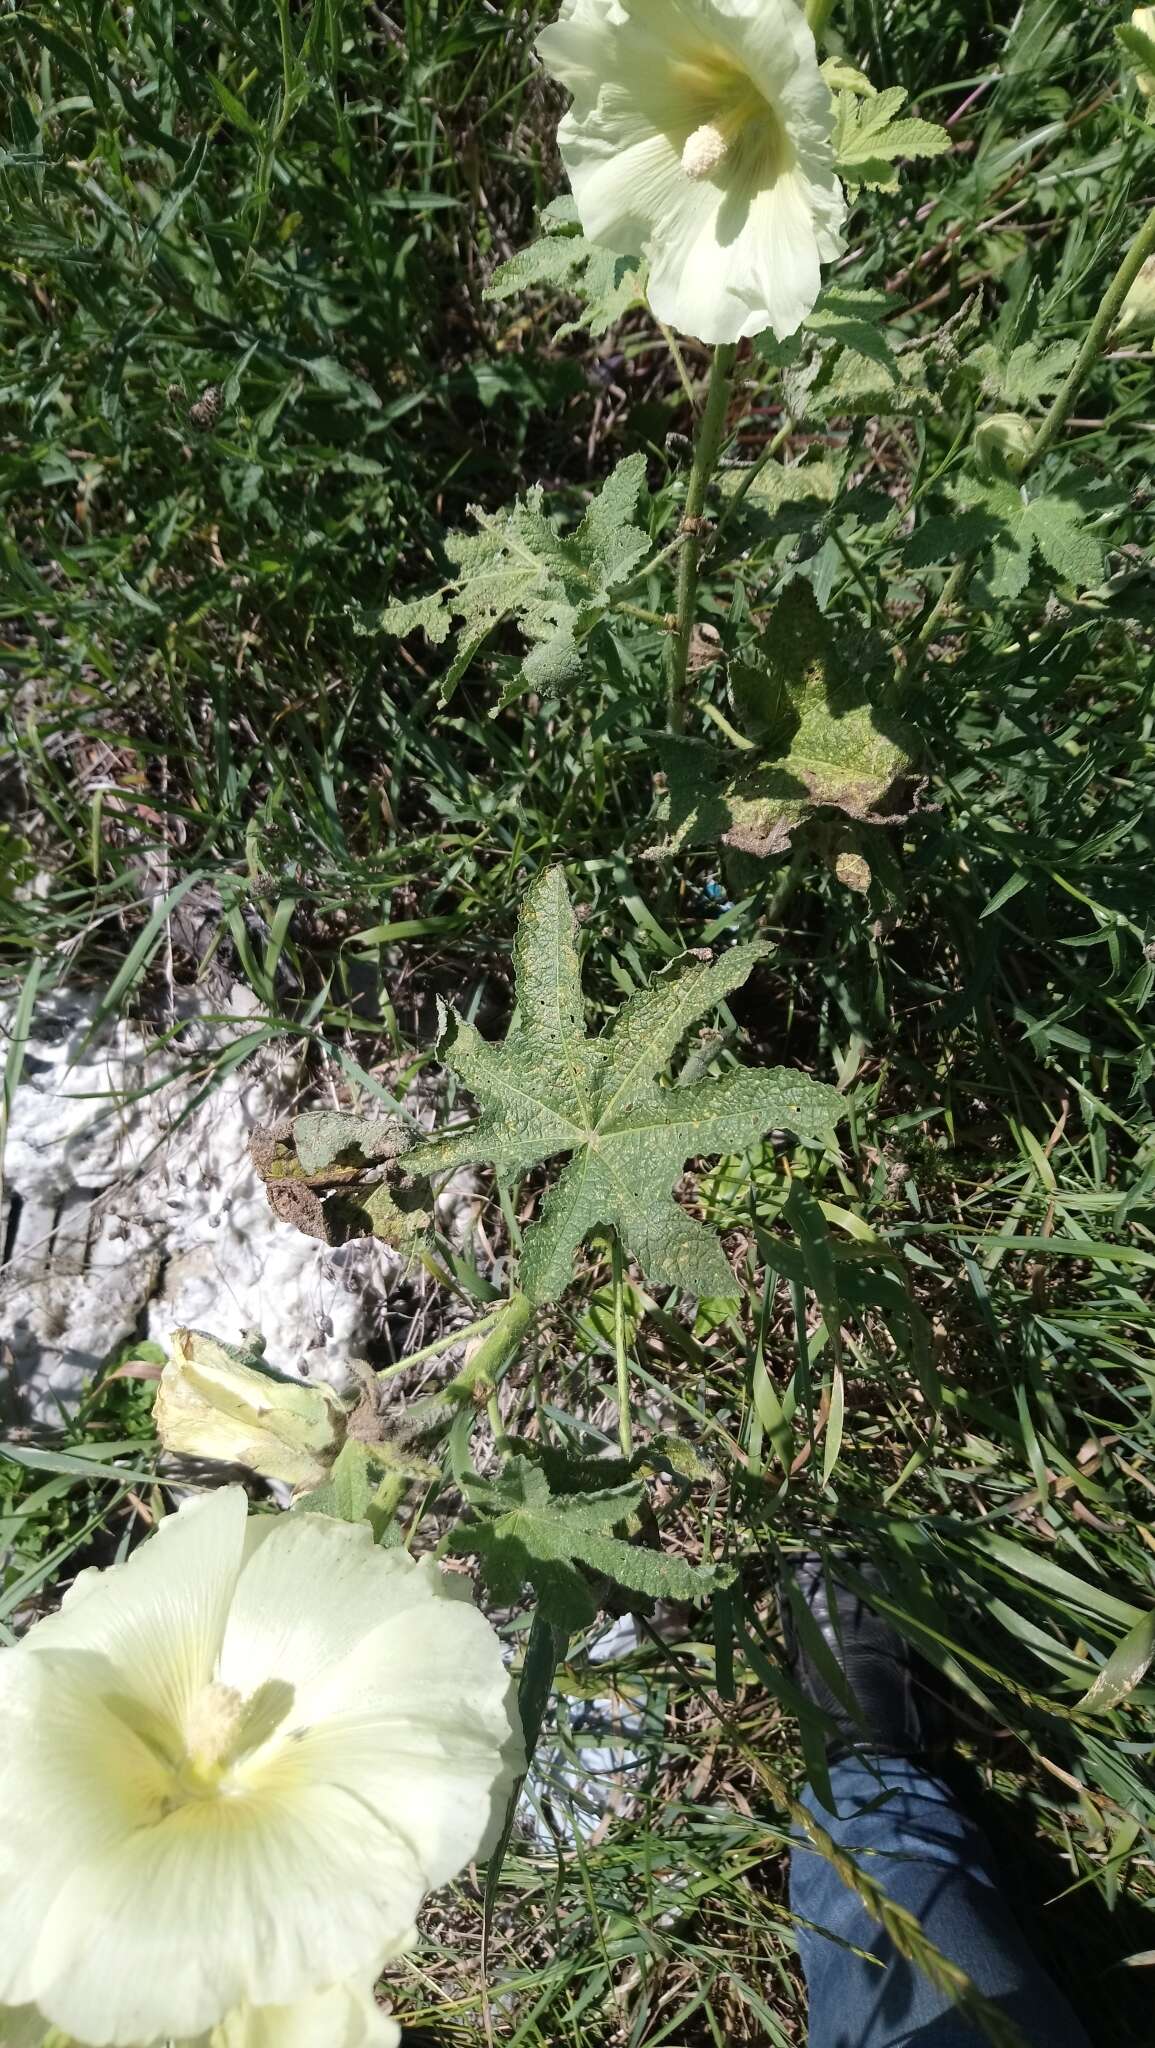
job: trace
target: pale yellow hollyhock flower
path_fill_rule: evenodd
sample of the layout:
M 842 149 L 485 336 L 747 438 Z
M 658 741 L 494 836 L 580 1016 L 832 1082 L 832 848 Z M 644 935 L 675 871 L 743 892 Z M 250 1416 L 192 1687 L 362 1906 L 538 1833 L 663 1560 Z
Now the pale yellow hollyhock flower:
M 385 1961 L 408 1945 L 422 1897 L 489 1848 L 523 1759 L 498 1638 L 460 1582 L 373 1543 L 369 1528 L 303 1513 L 248 1518 L 244 1490 L 233 1486 L 187 1504 L 121 1566 L 82 1575 L 62 1609 L 0 1655 L 0 2006 L 27 2007 L 90 2048 L 195 2041 L 227 2022 L 212 2048 L 314 2048 L 292 2010 L 339 1986 L 371 1984 Z M 337 2048 L 385 2048 L 385 2038 L 353 2032 Z M 262 2009 L 289 2008 L 274 2022 Z
M 573 106 L 559 125 L 558 142 L 586 237 L 620 254 L 649 256 L 651 309 L 663 323 L 708 343 L 732 343 L 770 328 L 779 339 L 794 333 L 815 304 L 821 285 L 820 264 L 841 253 L 846 204 L 833 166 L 833 97 L 820 72 L 813 35 L 796 0 L 564 0 L 558 21 L 537 39 L 545 66 L 573 93 Z
M 1134 9 L 1130 18 L 1131 26 L 1151 41 L 1155 43 L 1155 7 L 1148 6 Z M 1148 70 L 1138 65 L 1137 60 L 1131 59 L 1137 66 L 1135 73 L 1138 88 L 1145 97 L 1155 96 L 1155 76 Z
M 171 2043 L 171 2048 L 398 2048 L 402 2034 L 396 2023 L 377 2005 L 368 1986 L 350 1984 L 333 1987 L 288 2006 L 237 2009 L 209 2033 L 191 2041 Z M 44 2018 L 33 2006 L 0 2013 L 0 2048 L 86 2048 L 84 2044 L 52 2027 L 46 2030 Z
M 282 1481 L 299 1490 L 321 1485 L 345 1438 L 346 1408 L 332 1389 L 322 1384 L 291 1379 L 268 1368 L 255 1353 L 250 1357 L 202 1332 L 179 1328 L 173 1333 L 171 1355 L 162 1372 L 154 1405 L 154 1421 L 163 1447 L 170 1452 L 242 1465 L 269 1479 Z

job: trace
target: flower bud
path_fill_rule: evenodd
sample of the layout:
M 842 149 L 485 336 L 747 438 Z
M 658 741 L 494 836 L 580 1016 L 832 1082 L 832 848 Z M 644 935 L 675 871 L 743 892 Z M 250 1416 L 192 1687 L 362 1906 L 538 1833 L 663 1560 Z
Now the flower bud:
M 1016 476 L 1021 473 L 1030 455 L 1034 439 L 1034 430 L 1026 419 L 1015 413 L 998 413 L 980 420 L 975 430 L 974 447 L 978 468 L 986 476 L 1007 475 Z
M 1130 16 L 1130 26 L 1151 43 L 1155 45 L 1155 6 L 1137 7 Z M 1144 65 L 1141 59 L 1132 55 L 1132 62 L 1135 67 L 1136 82 L 1141 93 L 1146 97 L 1155 96 L 1155 73 Z
M 168 1452 L 244 1466 L 267 1479 L 281 1481 L 298 1490 L 321 1485 L 346 1436 L 346 1408 L 337 1395 L 326 1385 L 292 1379 L 267 1366 L 257 1353 L 235 1349 L 202 1332 L 179 1328 L 173 1334 L 171 1355 L 162 1372 L 153 1411 L 160 1442 Z
M 1124 300 L 1115 332 L 1118 337 L 1130 331 L 1155 328 L 1155 255 L 1148 258 L 1141 267 Z

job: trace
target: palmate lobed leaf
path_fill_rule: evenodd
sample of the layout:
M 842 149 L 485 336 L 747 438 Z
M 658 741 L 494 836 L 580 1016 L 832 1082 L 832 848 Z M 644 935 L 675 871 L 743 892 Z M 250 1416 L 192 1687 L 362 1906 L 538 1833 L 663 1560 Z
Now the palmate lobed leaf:
M 1078 343 L 1064 338 L 1045 347 L 1027 338 L 1008 352 L 994 342 L 984 342 L 968 357 L 969 365 L 981 375 L 983 395 L 1009 408 L 1027 407 L 1042 403 L 1053 396 L 1069 371 L 1078 353 Z
M 832 366 L 807 395 L 806 415 L 819 419 L 884 415 L 918 418 L 936 416 L 944 411 L 942 380 L 933 376 L 934 365 L 930 350 L 908 351 L 886 366 L 859 348 L 845 346 Z
M 918 118 L 899 116 L 909 94 L 901 87 L 892 87 L 867 97 L 849 89 L 837 92 L 834 143 L 836 167 L 852 188 L 863 185 L 893 188 L 897 183 L 896 160 L 941 155 L 953 146 L 948 130 Z
M 544 509 L 544 491 L 537 485 L 523 499 L 493 515 L 475 508 L 476 532 L 448 534 L 443 549 L 451 574 L 439 591 L 412 601 L 396 602 L 360 620 L 358 630 L 404 636 L 421 628 L 433 646 L 443 646 L 455 624 L 461 628 L 457 650 L 441 682 L 441 702 L 446 702 L 477 653 L 503 621 L 514 620 L 530 645 L 515 683 L 504 693 L 503 704 L 530 688 L 557 694 L 574 681 L 581 666 L 580 642 L 603 615 L 616 585 L 628 579 L 649 551 L 649 537 L 634 521 L 645 482 L 645 457 L 636 453 L 618 464 L 572 534 L 562 535 Z
M 569 1633 L 590 1623 L 598 1605 L 579 1565 L 649 1599 L 703 1600 L 733 1576 L 728 1567 L 695 1566 L 678 1557 L 631 1543 L 613 1532 L 637 1513 L 645 1498 L 643 1486 L 636 1482 L 578 1494 L 553 1493 L 544 1471 L 527 1456 L 510 1457 L 497 1480 L 466 1486 L 471 1505 L 483 1509 L 483 1517 L 452 1532 L 448 1546 L 455 1552 L 477 1555 L 492 1596 L 503 1604 L 514 1605 L 527 1582 L 533 1585 L 546 1615 Z
M 1091 525 L 1093 480 L 1075 475 L 1051 490 L 1038 489 L 1036 493 L 1006 478 L 962 477 L 954 492 L 960 509 L 953 515 L 935 515 L 916 530 L 905 550 L 909 566 L 920 567 L 968 552 L 988 549 L 986 577 L 993 596 L 1012 599 L 1028 585 L 1033 558 L 1039 558 L 1060 579 L 1082 589 L 1100 584 L 1106 571 L 1104 545 Z
M 716 1235 L 677 1206 L 672 1190 L 688 1158 L 748 1150 L 774 1128 L 830 1144 L 844 1105 L 834 1089 L 786 1069 L 744 1069 L 681 1088 L 662 1085 L 660 1076 L 690 1025 L 744 982 L 767 948 L 757 942 L 736 947 L 715 961 L 692 956 L 676 963 L 629 998 L 601 1038 L 586 1038 L 574 913 L 562 871 L 552 868 L 536 880 L 523 905 L 515 948 L 515 1014 L 504 1044 L 490 1044 L 457 1013 L 445 1019 L 440 1055 L 481 1103 L 481 1116 L 470 1128 L 416 1148 L 408 1164 L 426 1174 L 489 1161 L 502 1173 L 517 1173 L 563 1154 L 571 1155 L 525 1237 L 519 1278 L 524 1291 L 535 1303 L 556 1300 L 569 1281 L 576 1252 L 591 1230 L 610 1226 L 652 1282 L 707 1296 L 732 1296 L 736 1286 Z
M 916 346 L 900 345 L 884 323 L 899 308 L 886 294 L 854 292 L 827 286 L 805 327 L 837 345 L 801 373 L 788 373 L 794 415 L 819 419 L 884 415 L 933 417 L 951 409 L 967 383 L 974 384 L 981 372 L 967 346 L 981 322 L 981 302 L 975 294 Z M 854 317 L 855 301 L 861 302 L 861 311 Z
M 884 291 L 849 287 L 830 282 L 825 285 L 813 310 L 802 323 L 805 331 L 829 337 L 860 353 L 891 372 L 895 357 L 893 341 L 886 325 L 887 320 L 901 309 L 900 302 Z

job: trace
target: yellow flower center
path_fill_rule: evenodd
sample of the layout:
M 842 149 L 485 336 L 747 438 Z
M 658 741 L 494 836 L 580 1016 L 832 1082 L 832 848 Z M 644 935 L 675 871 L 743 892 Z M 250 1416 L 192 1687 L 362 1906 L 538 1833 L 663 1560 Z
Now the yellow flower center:
M 269 1680 L 247 1698 L 234 1688 L 214 1680 L 205 1686 L 190 1704 L 183 1731 L 184 1754 L 176 1774 L 176 1803 L 209 1797 L 228 1789 L 235 1767 L 273 1735 L 290 1709 L 294 1695 L 292 1686 L 280 1680 Z
M 772 105 L 744 72 L 719 52 L 688 61 L 683 59 L 672 68 L 677 82 L 701 117 L 684 141 L 680 156 L 684 175 L 696 182 L 707 180 L 723 170 L 755 185 L 768 184 L 791 165 L 792 153 L 785 127 Z
M 236 1689 L 217 1682 L 213 1682 L 203 1688 L 192 1704 L 186 1724 L 187 1768 L 195 1778 L 216 1783 L 227 1767 L 244 1718 L 244 1699 Z

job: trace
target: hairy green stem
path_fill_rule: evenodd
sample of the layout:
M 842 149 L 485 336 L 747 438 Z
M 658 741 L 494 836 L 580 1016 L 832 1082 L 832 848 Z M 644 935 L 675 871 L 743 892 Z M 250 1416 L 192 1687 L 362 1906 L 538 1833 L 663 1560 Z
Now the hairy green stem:
M 533 1318 L 533 1306 L 524 1295 L 514 1290 L 507 1299 L 496 1304 L 492 1314 L 467 1328 L 449 1333 L 446 1342 L 453 1345 L 484 1327 L 488 1332 L 458 1374 L 437 1392 L 411 1405 L 408 1419 L 439 1423 L 455 1409 L 487 1407 L 500 1446 L 505 1440 L 504 1424 L 495 1401 L 497 1387 L 519 1353 L 521 1342 Z M 443 1347 L 435 1344 L 430 1351 Z
M 489 1394 L 487 1402 L 487 1414 L 496 1449 L 503 1457 L 509 1453 L 511 1446 L 510 1440 L 501 1410 L 496 1386 Z
M 620 586 L 616 596 L 615 602 L 634 588 L 648 580 L 668 562 L 680 552 L 681 544 L 680 536 L 676 536 L 674 540 L 669 543 L 655 556 L 649 559 Z
M 972 554 L 963 557 L 954 565 L 938 598 L 925 616 L 915 639 L 916 654 L 922 654 L 930 643 L 941 620 L 949 611 L 968 577 L 976 559 Z
M 623 1259 L 621 1246 L 615 1231 L 612 1242 L 612 1266 L 614 1341 L 616 1369 L 619 1443 L 623 1457 L 630 1459 L 633 1453 L 633 1442 L 630 1397 L 629 1368 L 626 1347 Z
M 739 511 L 755 484 L 764 473 L 782 445 L 788 440 L 794 429 L 794 420 L 787 416 L 756 462 L 741 475 L 736 488 L 729 498 L 718 524 L 719 536 L 723 535 Z
M 471 1323 L 446 1331 L 434 1341 L 373 1374 L 373 1378 L 379 1381 L 386 1380 L 431 1357 L 470 1340 L 488 1330 L 497 1316 L 504 1312 L 505 1303 L 497 1302 L 486 1314 Z
M 408 1480 L 405 1475 L 386 1472 L 368 1504 L 367 1519 L 373 1531 L 375 1541 L 380 1542 L 393 1521 L 407 1490 Z
M 515 1356 L 533 1315 L 532 1305 L 522 1293 L 514 1292 L 500 1310 L 492 1327 L 471 1360 L 446 1390 L 448 1395 L 473 1394 L 497 1384 Z
M 686 681 L 694 622 L 703 539 L 702 528 L 710 483 L 721 451 L 737 349 L 736 345 L 721 345 L 715 350 L 706 405 L 698 431 L 681 527 L 682 548 L 679 565 L 676 608 L 676 628 L 668 649 L 667 666 L 669 725 L 675 733 L 684 730 L 686 718 Z
M 1033 440 L 1020 476 L 1024 479 L 1050 450 L 1075 407 L 1085 381 L 1101 356 L 1128 293 L 1145 261 L 1155 252 L 1155 211 L 1153 207 L 1129 246 L 1101 300 L 1074 363 Z M 913 650 L 904 679 L 904 688 L 909 688 L 921 671 L 927 649 L 939 625 L 964 590 L 979 557 L 976 551 L 956 561 L 938 598 L 926 613 L 913 639 Z
M 1077 357 L 1032 443 L 1024 473 L 1034 467 L 1049 450 L 1073 410 L 1083 384 L 1105 346 L 1130 288 L 1147 258 L 1155 252 L 1155 210 L 1154 206 L 1134 239 L 1102 299 Z
M 635 618 L 651 626 L 666 629 L 669 623 L 666 616 L 613 597 L 609 602 L 610 609 L 623 615 Z

